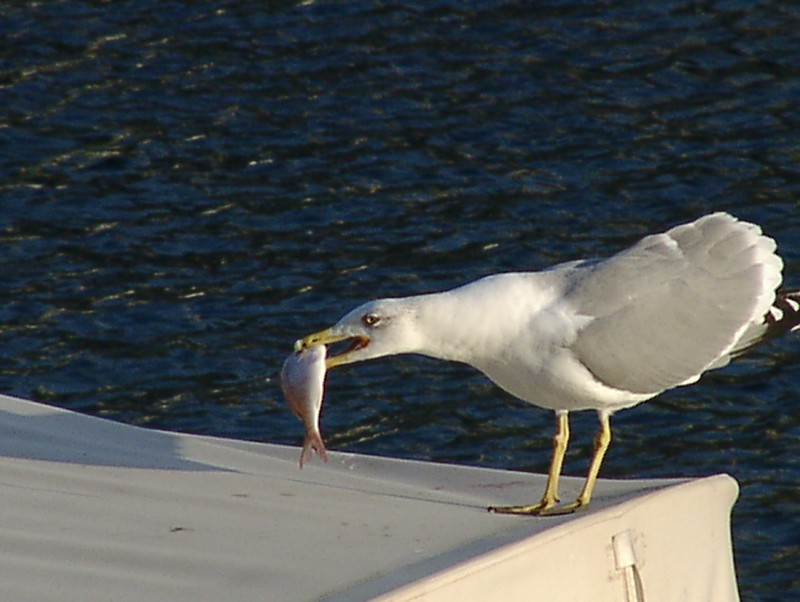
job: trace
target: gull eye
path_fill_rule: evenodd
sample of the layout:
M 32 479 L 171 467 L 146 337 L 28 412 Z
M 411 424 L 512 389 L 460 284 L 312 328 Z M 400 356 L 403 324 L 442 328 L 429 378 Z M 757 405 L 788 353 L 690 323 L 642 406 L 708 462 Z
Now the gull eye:
M 376 314 L 372 313 L 368 313 L 363 316 L 362 319 L 363 324 L 368 327 L 373 327 L 377 325 L 381 320 L 380 316 Z

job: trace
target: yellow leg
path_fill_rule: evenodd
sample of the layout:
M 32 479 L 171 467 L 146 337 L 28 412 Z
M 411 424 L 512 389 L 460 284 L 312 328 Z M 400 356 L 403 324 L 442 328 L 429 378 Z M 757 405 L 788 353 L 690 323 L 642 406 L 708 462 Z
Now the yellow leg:
M 599 412 L 600 428 L 594 440 L 594 453 L 588 474 L 583 488 L 576 501 L 563 508 L 557 510 L 556 513 L 569 513 L 587 506 L 590 502 L 597 477 L 606 452 L 611 442 L 612 438 L 610 424 L 610 418 L 608 414 L 604 412 Z
M 549 514 L 558 502 L 558 484 L 569 439 L 569 421 L 567 412 L 557 412 L 557 426 L 556 433 L 553 439 L 553 446 L 554 450 L 544 494 L 541 500 L 537 504 L 500 507 L 489 507 L 489 511 L 495 513 L 533 515 Z

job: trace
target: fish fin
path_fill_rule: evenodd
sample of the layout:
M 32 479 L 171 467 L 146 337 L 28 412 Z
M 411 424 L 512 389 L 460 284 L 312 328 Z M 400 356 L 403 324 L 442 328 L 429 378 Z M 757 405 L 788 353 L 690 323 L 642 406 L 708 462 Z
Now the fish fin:
M 313 457 L 313 453 L 316 452 L 326 463 L 328 460 L 326 449 L 321 434 L 312 432 L 306 435 L 300 459 L 300 469 Z
M 313 433 L 309 436 L 310 444 L 311 448 L 326 462 L 328 461 L 328 458 L 325 445 L 320 433 Z
M 306 437 L 302 450 L 299 465 L 301 470 L 305 463 L 309 461 L 313 454 L 312 450 L 313 446 L 311 442 L 308 437 Z

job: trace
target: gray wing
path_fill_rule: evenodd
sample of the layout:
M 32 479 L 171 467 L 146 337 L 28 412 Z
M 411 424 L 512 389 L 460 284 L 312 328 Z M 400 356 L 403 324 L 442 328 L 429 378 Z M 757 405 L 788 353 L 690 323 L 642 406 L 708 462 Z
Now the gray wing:
M 575 281 L 566 294 L 567 301 L 579 314 L 593 318 L 578 334 L 571 348 L 581 362 L 602 382 L 616 388 L 642 394 L 653 394 L 696 380 L 707 368 L 727 364 L 727 355 L 752 322 L 763 318 L 774 300 L 774 294 L 781 281 L 782 260 L 775 254 L 775 241 L 761 234 L 760 228 L 722 213 L 715 213 L 657 235 L 649 236 L 624 252 L 575 272 Z

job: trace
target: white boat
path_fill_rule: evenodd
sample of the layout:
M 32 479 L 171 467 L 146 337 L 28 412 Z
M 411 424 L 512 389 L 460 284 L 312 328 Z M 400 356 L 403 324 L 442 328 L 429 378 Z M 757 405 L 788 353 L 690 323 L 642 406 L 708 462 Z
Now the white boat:
M 570 516 L 534 518 L 488 514 L 487 505 L 519 503 L 538 497 L 544 485 L 544 475 L 381 458 L 332 452 L 328 463 L 313 462 L 298 470 L 299 448 L 245 442 L 142 429 L 0 395 L 0 567 L 0 599 L 16 601 L 286 601 L 468 601 L 477 600 L 738 601 L 730 533 L 730 511 L 739 491 L 735 481 L 724 474 L 696 480 L 622 481 L 600 480 L 590 509 Z M 577 495 L 583 478 L 563 479 L 564 499 Z

